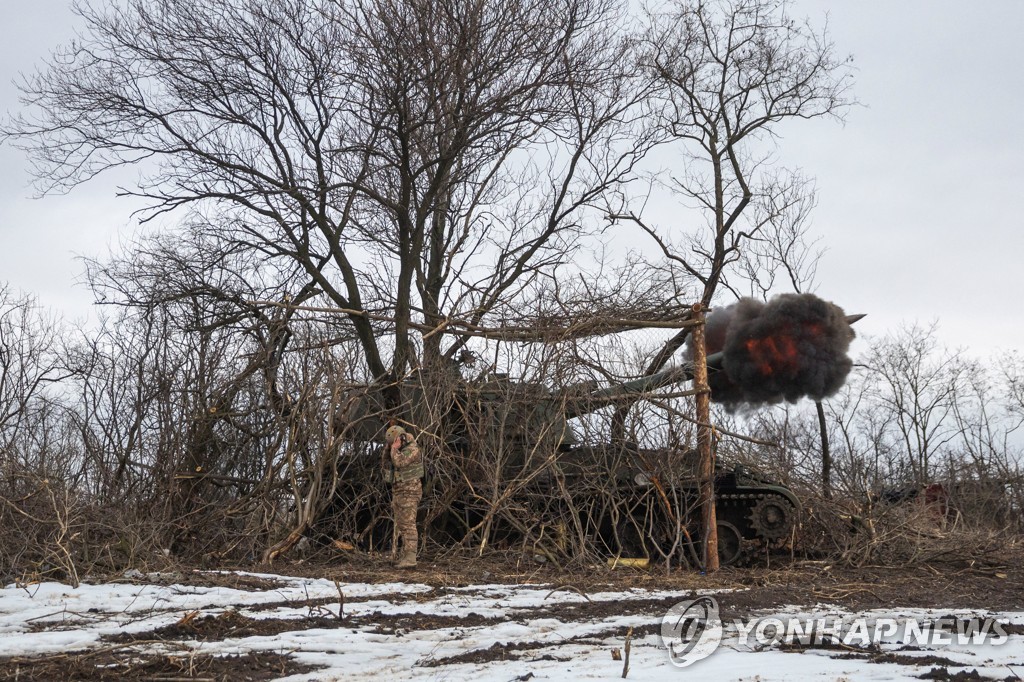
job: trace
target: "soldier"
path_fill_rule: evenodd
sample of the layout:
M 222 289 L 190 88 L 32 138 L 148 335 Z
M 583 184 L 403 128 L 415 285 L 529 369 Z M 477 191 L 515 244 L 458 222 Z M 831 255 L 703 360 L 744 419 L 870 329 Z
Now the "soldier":
M 415 438 L 398 425 L 389 427 L 385 434 L 386 453 L 385 458 L 392 469 L 392 504 L 394 523 L 394 547 L 401 538 L 402 544 L 396 568 L 412 568 L 416 567 L 418 535 L 416 523 L 417 511 L 422 494 L 422 479 L 424 472 L 420 451 Z

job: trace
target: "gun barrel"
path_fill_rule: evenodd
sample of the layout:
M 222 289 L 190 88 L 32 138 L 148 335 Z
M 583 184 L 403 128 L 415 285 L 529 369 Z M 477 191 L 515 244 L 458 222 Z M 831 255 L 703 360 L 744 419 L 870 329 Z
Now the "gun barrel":
M 638 398 L 646 394 L 673 384 L 691 381 L 695 375 L 692 363 L 669 368 L 653 374 L 607 387 L 590 393 L 577 400 L 572 400 L 566 412 L 568 418 L 580 416 L 597 410 L 610 404 L 624 400 Z M 719 352 L 708 356 L 707 365 L 710 372 L 722 369 L 723 353 Z

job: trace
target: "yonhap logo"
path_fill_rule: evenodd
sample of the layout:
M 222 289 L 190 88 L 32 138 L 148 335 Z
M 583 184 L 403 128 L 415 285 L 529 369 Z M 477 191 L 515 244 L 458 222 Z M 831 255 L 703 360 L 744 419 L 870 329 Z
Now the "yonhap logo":
M 709 656 L 718 648 L 723 636 L 723 628 L 719 613 L 717 601 L 711 597 L 703 596 L 693 600 L 681 602 L 672 606 L 662 619 L 661 634 L 662 645 L 668 649 L 672 664 L 681 667 L 686 667 Z
M 819 646 L 828 643 L 841 645 L 848 648 L 866 648 L 872 646 L 927 646 L 931 648 L 953 645 L 1003 645 L 1009 638 L 1006 624 L 990 615 L 964 614 L 935 617 L 931 614 L 919 612 L 911 616 L 882 616 L 870 614 L 825 615 L 819 614 L 767 615 L 746 620 L 734 617 L 728 625 L 721 619 L 718 602 L 708 595 L 694 599 L 677 603 L 666 612 L 661 622 L 661 643 L 668 651 L 671 663 L 678 667 L 687 667 L 709 656 L 717 650 L 726 634 L 730 636 L 730 647 L 746 650 L 762 650 L 788 644 Z

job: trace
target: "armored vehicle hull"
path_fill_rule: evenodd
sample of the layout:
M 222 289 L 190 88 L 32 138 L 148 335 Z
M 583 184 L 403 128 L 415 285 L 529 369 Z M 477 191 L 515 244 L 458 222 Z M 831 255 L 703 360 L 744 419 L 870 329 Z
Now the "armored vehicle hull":
M 697 454 L 693 451 L 645 450 L 629 445 L 618 448 L 608 446 L 575 448 L 561 457 L 556 471 L 570 481 L 588 478 L 595 482 L 593 486 L 581 485 L 576 488 L 580 496 L 609 496 L 621 501 L 620 507 L 631 510 L 628 518 L 615 518 L 613 513 L 601 523 L 600 544 L 606 552 L 619 556 L 657 558 L 670 555 L 680 538 L 697 550 L 702 534 L 698 504 L 700 483 L 696 475 Z M 720 565 L 733 565 L 748 561 L 791 540 L 801 506 L 797 496 L 786 487 L 755 474 L 744 466 L 718 466 L 715 473 L 715 495 Z

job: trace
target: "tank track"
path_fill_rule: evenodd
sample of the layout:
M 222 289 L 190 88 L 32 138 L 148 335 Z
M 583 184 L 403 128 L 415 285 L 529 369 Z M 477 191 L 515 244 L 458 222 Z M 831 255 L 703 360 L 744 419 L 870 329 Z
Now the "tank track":
M 716 507 L 720 510 L 719 519 L 730 523 L 740 531 L 742 548 L 737 558 L 727 564 L 733 566 L 741 566 L 752 562 L 760 552 L 774 547 L 785 542 L 789 535 L 789 531 L 796 522 L 797 508 L 791 501 L 781 494 L 772 492 L 730 492 L 716 493 Z M 787 517 L 784 523 L 787 529 L 784 535 L 762 528 L 754 513 L 760 500 L 770 500 L 777 503 L 785 510 Z

